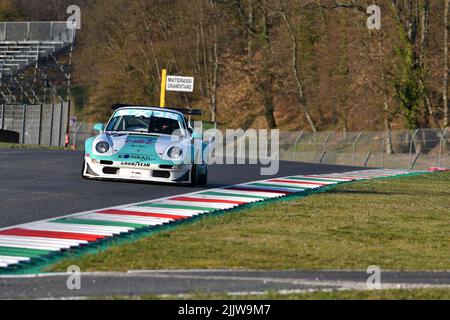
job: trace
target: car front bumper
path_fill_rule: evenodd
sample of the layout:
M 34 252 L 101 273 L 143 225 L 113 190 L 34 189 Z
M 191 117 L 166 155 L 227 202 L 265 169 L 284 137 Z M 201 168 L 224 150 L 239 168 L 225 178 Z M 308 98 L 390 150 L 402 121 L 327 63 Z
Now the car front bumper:
M 169 165 L 149 164 L 114 162 L 95 160 L 85 156 L 85 165 L 83 169 L 83 176 L 87 178 L 107 179 L 118 180 L 129 180 L 146 181 L 172 183 L 191 183 L 191 177 L 190 173 L 192 169 L 192 165 Z

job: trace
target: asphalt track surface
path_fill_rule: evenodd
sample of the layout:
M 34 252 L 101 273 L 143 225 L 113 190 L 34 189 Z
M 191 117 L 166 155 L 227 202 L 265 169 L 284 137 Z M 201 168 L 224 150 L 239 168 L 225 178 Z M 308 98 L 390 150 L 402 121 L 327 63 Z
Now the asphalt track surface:
M 191 294 L 197 292 L 208 293 L 257 294 L 269 291 L 294 292 L 341 290 L 367 290 L 367 279 L 369 275 L 363 271 L 261 271 L 243 270 L 235 271 L 231 270 L 167 271 L 138 271 L 126 273 L 93 273 L 81 275 L 80 290 L 69 290 L 67 286 L 68 274 L 52 274 L 39 276 L 19 277 L 0 277 L 0 299 L 36 299 L 123 296 L 156 295 L 176 295 Z M 401 272 L 383 271 L 381 275 L 381 289 L 445 288 L 450 290 L 450 272 Z
M 49 150 L 11 149 L 1 149 L 0 154 L 0 228 L 61 216 L 74 213 L 139 202 L 217 187 L 270 178 L 266 176 L 260 176 L 260 165 L 212 165 L 209 169 L 209 184 L 203 188 L 196 188 L 178 185 L 86 180 L 81 177 L 81 170 L 82 152 L 74 151 Z M 353 167 L 299 163 L 282 161 L 277 176 L 342 172 L 354 170 L 359 168 Z

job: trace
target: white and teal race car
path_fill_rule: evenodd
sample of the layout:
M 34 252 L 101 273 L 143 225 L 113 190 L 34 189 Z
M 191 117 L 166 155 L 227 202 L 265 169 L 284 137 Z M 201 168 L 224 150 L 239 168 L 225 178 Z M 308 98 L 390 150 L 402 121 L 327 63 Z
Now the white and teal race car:
M 100 132 L 97 136 L 87 139 L 85 143 L 85 153 L 82 168 L 82 174 L 83 178 L 96 179 L 131 180 L 174 183 L 196 185 L 206 185 L 208 173 L 207 159 L 205 159 L 207 144 L 202 141 L 201 133 L 195 132 L 184 114 L 195 115 L 202 114 L 197 110 L 170 109 L 155 107 L 124 105 L 116 105 L 112 116 L 106 125 L 99 123 L 94 126 L 94 130 Z

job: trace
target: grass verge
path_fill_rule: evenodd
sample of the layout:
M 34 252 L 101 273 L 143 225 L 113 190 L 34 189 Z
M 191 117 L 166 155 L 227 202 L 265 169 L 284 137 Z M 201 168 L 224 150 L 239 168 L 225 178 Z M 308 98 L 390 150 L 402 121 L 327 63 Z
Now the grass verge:
M 437 173 L 410 177 L 364 181 L 341 185 L 324 193 L 242 209 L 229 214 L 208 216 L 180 226 L 173 230 L 163 231 L 147 238 L 109 248 L 97 254 L 89 254 L 79 257 L 70 257 L 50 267 L 47 271 L 65 271 L 68 266 L 76 264 L 84 271 L 125 271 L 133 269 L 202 269 L 232 268 L 269 269 L 353 269 L 364 270 L 370 265 L 379 265 L 382 269 L 403 270 L 450 270 L 450 200 L 450 173 Z
M 412 289 L 408 290 L 400 289 L 390 290 L 360 291 L 356 290 L 350 291 L 311 292 L 299 293 L 289 293 L 285 294 L 274 292 L 269 292 L 259 295 L 240 295 L 218 294 L 211 294 L 197 293 L 186 295 L 172 295 L 158 296 L 154 295 L 134 296 L 121 296 L 102 298 L 98 299 L 117 300 L 129 299 L 144 300 L 233 300 L 450 300 L 450 290 L 437 288 L 429 288 L 425 289 Z

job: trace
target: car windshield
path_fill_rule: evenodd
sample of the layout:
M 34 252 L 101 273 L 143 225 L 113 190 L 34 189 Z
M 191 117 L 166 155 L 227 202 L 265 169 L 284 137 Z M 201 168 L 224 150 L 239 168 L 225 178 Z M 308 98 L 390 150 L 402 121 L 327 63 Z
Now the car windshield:
M 111 132 L 125 132 L 148 133 L 152 134 L 181 135 L 182 129 L 184 128 L 182 118 L 179 114 L 169 112 L 148 110 L 132 109 L 118 110 L 113 116 L 108 124 L 106 131 Z

